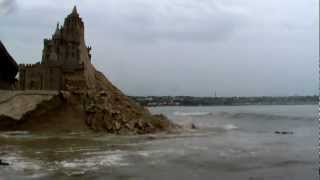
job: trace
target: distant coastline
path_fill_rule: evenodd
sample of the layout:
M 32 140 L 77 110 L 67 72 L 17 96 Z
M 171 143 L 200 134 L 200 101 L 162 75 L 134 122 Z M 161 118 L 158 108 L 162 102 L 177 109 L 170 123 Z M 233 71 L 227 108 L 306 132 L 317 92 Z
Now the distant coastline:
M 274 97 L 270 96 L 252 97 L 203 97 L 181 96 L 129 96 L 143 106 L 151 106 L 149 107 L 156 106 L 231 106 L 254 105 L 312 105 L 318 103 L 318 96 L 314 95 L 315 96 L 292 96 Z

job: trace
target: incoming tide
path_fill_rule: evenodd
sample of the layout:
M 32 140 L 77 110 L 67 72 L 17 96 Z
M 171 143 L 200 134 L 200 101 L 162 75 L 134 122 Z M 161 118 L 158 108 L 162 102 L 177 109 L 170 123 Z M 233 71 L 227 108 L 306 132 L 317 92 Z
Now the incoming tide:
M 6 132 L 0 134 L 0 158 L 11 166 L 0 166 L 0 180 L 49 179 L 82 179 L 135 180 L 174 180 L 178 179 L 191 180 L 219 180 L 223 179 L 232 180 L 317 180 L 317 136 L 318 132 L 317 119 L 317 105 L 300 105 L 298 106 L 236 106 L 192 107 L 158 107 L 150 108 L 152 113 L 165 115 L 186 129 L 180 134 L 162 134 L 138 136 L 115 136 L 100 134 L 89 134 L 77 132 L 62 136 L 42 135 L 32 134 L 28 132 Z M 190 129 L 192 123 L 198 129 Z M 280 132 L 291 132 L 286 134 Z

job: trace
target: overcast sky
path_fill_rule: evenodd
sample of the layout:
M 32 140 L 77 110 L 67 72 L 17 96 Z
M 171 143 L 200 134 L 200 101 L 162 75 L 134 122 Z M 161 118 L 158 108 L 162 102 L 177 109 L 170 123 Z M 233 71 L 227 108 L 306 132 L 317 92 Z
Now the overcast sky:
M 63 22 L 64 17 L 70 13 L 75 3 L 85 23 L 87 45 L 93 46 L 93 62 L 98 70 L 102 71 L 114 84 L 127 94 L 132 95 L 175 95 L 212 96 L 215 90 L 218 96 L 255 96 L 310 95 L 317 94 L 318 85 L 319 21 L 318 13 L 319 9 L 317 0 L 103 0 L 0 0 L 0 37 L 14 58 L 20 63 L 33 63 L 40 61 L 44 38 L 49 38 L 54 31 L 57 21 Z

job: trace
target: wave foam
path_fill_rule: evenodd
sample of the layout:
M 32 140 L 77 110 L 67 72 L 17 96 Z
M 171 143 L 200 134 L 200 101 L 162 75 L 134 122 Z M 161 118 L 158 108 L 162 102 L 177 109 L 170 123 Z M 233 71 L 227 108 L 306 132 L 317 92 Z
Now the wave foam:
M 280 119 L 293 120 L 313 120 L 316 118 L 314 117 L 305 117 L 299 116 L 281 115 L 273 114 L 254 112 L 208 112 L 200 112 L 202 111 L 196 112 L 189 112 L 178 111 L 174 112 L 175 117 L 176 116 L 209 116 L 213 118 L 220 118 L 239 119 L 247 119 L 260 120 L 258 119 L 267 120 L 276 120 Z
M 42 169 L 40 163 L 35 161 L 33 161 L 29 159 L 24 158 L 17 154 L 10 154 L 10 156 L 4 157 L 2 159 L 10 164 L 9 168 L 11 168 L 16 171 L 27 171 L 25 170 L 32 171 L 37 171 Z
M 64 161 L 56 162 L 56 166 L 57 165 L 59 169 L 65 169 L 74 171 L 81 170 L 86 170 L 84 171 L 91 170 L 95 170 L 102 166 L 102 167 L 109 166 L 118 166 L 118 167 L 123 166 L 127 166 L 131 165 L 127 162 L 125 162 L 125 158 L 126 154 L 123 153 L 125 152 L 115 151 L 116 152 L 106 151 L 108 152 L 104 152 L 96 153 L 97 156 L 94 156 L 86 158 L 79 159 L 68 161 Z M 89 155 L 93 155 L 95 153 L 93 153 Z
M 243 112 L 219 112 L 215 113 L 211 113 L 212 117 L 218 117 L 234 119 L 241 119 L 260 120 L 276 120 L 280 119 L 291 120 L 314 120 L 314 118 L 312 117 L 304 117 L 285 115 L 281 115 L 262 113 Z
M 223 125 L 222 128 L 226 130 L 234 130 L 239 128 L 233 124 L 225 124 L 227 125 Z
M 173 113 L 175 114 L 173 115 L 178 116 L 206 116 L 211 114 L 211 112 L 184 112 L 178 111 Z

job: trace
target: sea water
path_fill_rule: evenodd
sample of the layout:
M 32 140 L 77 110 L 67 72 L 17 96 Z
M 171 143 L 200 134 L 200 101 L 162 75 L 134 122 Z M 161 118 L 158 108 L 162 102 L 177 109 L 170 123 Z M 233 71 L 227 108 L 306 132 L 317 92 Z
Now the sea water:
M 182 133 L 174 134 L 164 134 L 137 136 L 115 136 L 100 134 L 89 134 L 77 132 L 62 136 L 42 135 L 33 134 L 26 132 L 12 132 L 0 133 L 0 159 L 11 164 L 8 166 L 0 166 L 0 180 L 41 179 L 76 179 L 147 180 L 151 179 L 158 180 L 166 179 L 171 180 L 181 179 L 188 180 L 293 180 L 318 180 L 317 147 L 318 134 L 317 113 L 317 105 L 308 105 L 302 106 L 236 106 L 192 107 L 161 107 L 149 108 L 153 114 L 164 114 L 176 123 L 188 128 L 192 123 L 196 125 L 197 129 L 185 129 Z M 284 131 L 293 132 L 293 134 L 276 134 L 275 131 Z

